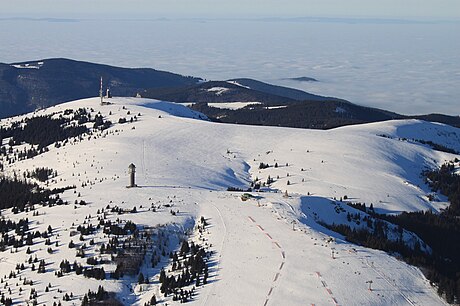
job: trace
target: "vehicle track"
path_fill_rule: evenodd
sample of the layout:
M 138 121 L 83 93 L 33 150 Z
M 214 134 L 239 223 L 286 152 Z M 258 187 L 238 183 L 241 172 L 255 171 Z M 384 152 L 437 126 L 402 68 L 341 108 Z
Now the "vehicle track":
M 269 290 L 266 297 L 265 301 L 263 305 L 265 306 L 268 305 L 271 296 L 275 288 L 275 286 L 278 282 L 281 275 L 281 272 L 285 264 L 286 258 L 286 253 L 282 247 L 278 242 L 274 240 L 272 236 L 260 225 L 257 222 L 253 217 L 249 216 L 248 215 L 248 219 L 272 242 L 280 251 L 281 257 L 282 257 L 282 261 L 276 273 L 272 282 L 272 285 Z

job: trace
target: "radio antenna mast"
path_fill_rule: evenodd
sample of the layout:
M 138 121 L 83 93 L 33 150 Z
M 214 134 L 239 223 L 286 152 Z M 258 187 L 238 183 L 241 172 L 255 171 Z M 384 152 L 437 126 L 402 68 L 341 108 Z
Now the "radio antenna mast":
M 103 105 L 103 80 L 101 75 L 100 82 L 100 90 L 99 92 L 101 101 L 100 104 Z

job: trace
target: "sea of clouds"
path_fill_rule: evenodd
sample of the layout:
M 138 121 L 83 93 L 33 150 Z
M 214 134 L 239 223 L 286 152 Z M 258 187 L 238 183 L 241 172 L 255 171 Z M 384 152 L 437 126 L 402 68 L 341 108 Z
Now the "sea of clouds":
M 148 67 L 215 80 L 246 77 L 297 88 L 316 94 L 343 98 L 358 104 L 386 109 L 406 114 L 437 113 L 460 115 L 460 22 L 406 22 L 399 20 L 346 20 L 301 18 L 297 19 L 229 19 L 225 20 L 199 19 L 178 20 L 166 19 L 123 20 L 75 19 L 28 19 L 0 18 L 0 62 L 8 63 L 57 57 L 62 57 L 128 67 Z M 319 82 L 300 82 L 287 79 L 296 77 L 313 77 Z

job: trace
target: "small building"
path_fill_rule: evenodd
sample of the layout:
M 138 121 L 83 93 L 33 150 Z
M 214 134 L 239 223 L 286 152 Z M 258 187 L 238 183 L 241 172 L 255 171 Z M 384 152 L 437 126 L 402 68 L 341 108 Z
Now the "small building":
M 127 187 L 129 188 L 136 187 L 138 186 L 135 184 L 135 171 L 136 167 L 135 166 L 132 162 L 128 167 L 128 172 L 130 176 L 130 183 Z
M 254 197 L 252 195 L 248 193 L 243 193 L 245 194 L 241 195 L 241 199 L 242 201 L 246 201 Z

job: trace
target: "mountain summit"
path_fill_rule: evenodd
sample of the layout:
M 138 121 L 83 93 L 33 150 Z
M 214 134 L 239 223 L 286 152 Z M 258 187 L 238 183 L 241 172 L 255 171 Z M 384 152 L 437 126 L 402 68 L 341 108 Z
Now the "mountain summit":
M 389 216 L 403 212 L 432 211 L 433 218 L 449 206 L 447 198 L 429 189 L 420 173 L 427 169 L 433 169 L 458 155 L 433 149 L 433 144 L 460 152 L 460 133 L 459 128 L 416 120 L 398 120 L 323 130 L 233 125 L 212 122 L 204 115 L 179 104 L 140 98 L 115 98 L 101 105 L 99 98 L 90 98 L 61 104 L 28 114 L 0 121 L 3 148 L 0 152 L 2 171 L 0 197 L 2 239 L 0 272 L 5 290 L 5 303 L 72 304 L 108 303 L 127 305 L 154 305 L 158 302 L 176 305 L 186 302 L 210 305 L 325 305 L 329 304 L 352 305 L 446 305 L 420 270 L 397 259 L 408 254 L 427 259 L 438 251 L 435 244 L 430 244 L 408 228 L 390 222 Z M 382 249 L 396 247 L 399 251 L 385 252 L 365 247 L 361 243 Z M 350 239 L 370 234 L 374 237 L 368 241 Z M 132 175 L 136 185 L 129 187 Z

